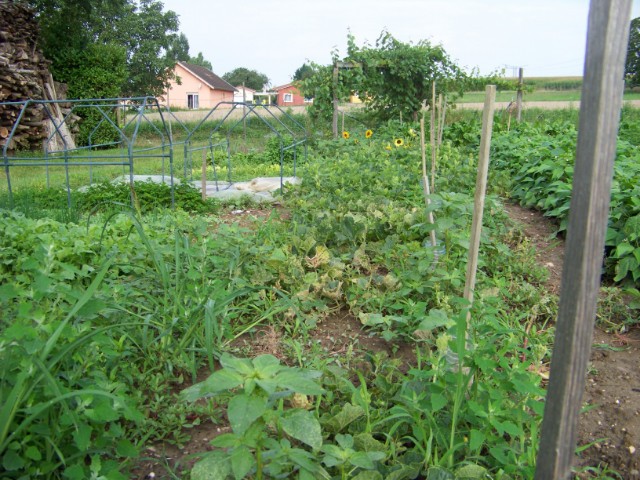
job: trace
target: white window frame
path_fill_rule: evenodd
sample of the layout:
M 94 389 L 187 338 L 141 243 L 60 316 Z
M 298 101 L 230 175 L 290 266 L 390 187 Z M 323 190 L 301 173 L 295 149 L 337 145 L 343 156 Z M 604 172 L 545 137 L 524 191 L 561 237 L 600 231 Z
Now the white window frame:
M 187 93 L 187 108 L 194 109 L 198 109 L 199 107 L 199 94 L 197 93 Z
M 283 94 L 283 103 L 293 103 L 293 93 L 289 92 Z

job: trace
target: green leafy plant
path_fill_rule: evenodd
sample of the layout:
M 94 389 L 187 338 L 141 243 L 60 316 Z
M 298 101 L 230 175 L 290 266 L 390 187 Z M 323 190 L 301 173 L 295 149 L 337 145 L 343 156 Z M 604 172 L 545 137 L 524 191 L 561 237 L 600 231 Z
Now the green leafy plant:
M 261 355 L 252 360 L 223 355 L 219 360 L 223 368 L 215 372 L 206 380 L 183 391 L 181 396 L 187 401 L 194 401 L 200 398 L 218 395 L 240 389 L 229 401 L 226 413 L 233 433 L 220 435 L 211 442 L 213 446 L 225 449 L 206 454 L 193 468 L 192 475 L 194 479 L 209 478 L 204 475 L 214 464 L 219 478 L 233 477 L 239 480 L 251 472 L 257 479 L 266 476 L 279 476 L 286 472 L 290 475 L 296 473 L 301 478 L 329 478 L 324 470 L 305 450 L 291 446 L 290 439 L 318 451 L 322 445 L 322 436 L 319 422 L 314 413 L 303 408 L 284 408 L 284 399 L 290 397 L 308 407 L 308 395 L 321 395 L 324 390 L 314 381 L 320 376 L 319 372 L 301 370 L 281 365 L 278 359 L 270 355 Z

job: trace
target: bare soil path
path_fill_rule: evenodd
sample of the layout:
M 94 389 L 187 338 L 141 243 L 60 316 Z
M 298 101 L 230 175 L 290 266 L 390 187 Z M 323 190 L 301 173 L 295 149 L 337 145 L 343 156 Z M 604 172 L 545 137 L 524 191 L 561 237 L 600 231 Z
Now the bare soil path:
M 578 428 L 578 445 L 586 448 L 576 457 L 575 466 L 578 478 L 594 478 L 588 467 L 608 468 L 617 472 L 626 480 L 640 480 L 640 454 L 637 450 L 640 446 L 640 330 L 636 328 L 624 335 L 612 334 L 595 328 L 586 386 L 583 398 L 585 412 L 581 415 Z M 548 288 L 554 293 L 559 294 L 564 253 L 564 241 L 555 236 L 556 226 L 539 212 L 529 210 L 513 204 L 506 204 L 506 208 L 511 218 L 521 225 L 526 235 L 536 246 L 538 263 L 549 270 Z

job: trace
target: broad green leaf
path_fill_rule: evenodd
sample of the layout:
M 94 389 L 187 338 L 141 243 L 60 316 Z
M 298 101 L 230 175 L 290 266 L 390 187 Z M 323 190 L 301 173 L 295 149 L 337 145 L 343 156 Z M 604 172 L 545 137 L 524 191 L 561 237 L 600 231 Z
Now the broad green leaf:
M 353 448 L 354 442 L 352 435 L 348 434 L 339 434 L 335 435 L 335 437 L 336 442 L 344 449 L 349 449 Z
M 252 395 L 252 396 L 243 393 L 235 396 L 229 401 L 227 414 L 229 421 L 234 433 L 241 435 L 248 429 L 250 425 L 264 414 L 267 409 L 266 399 L 262 397 Z
M 475 429 L 471 429 L 469 437 L 469 446 L 472 451 L 477 451 L 481 448 L 484 443 L 485 439 L 485 435 L 480 431 Z
M 320 424 L 315 416 L 312 412 L 304 410 L 295 410 L 291 413 L 285 414 L 281 421 L 281 426 L 286 433 L 293 438 L 302 442 L 316 450 L 322 446 L 322 436 Z
M 369 433 L 362 433 L 354 436 L 354 445 L 357 450 L 361 451 L 370 452 L 383 451 L 385 448 L 385 444 L 376 439 Z
M 252 360 L 256 372 L 260 379 L 265 379 L 273 376 L 279 371 L 284 368 L 276 357 L 272 355 L 261 355 Z
M 308 395 L 320 395 L 324 393 L 324 390 L 315 382 L 309 378 L 306 374 L 301 371 L 292 369 L 287 369 L 287 370 L 279 372 L 274 379 L 281 387 L 289 389 L 297 393 L 300 393 Z
M 90 443 L 90 439 L 92 431 L 91 427 L 85 423 L 79 423 L 77 426 L 77 430 L 73 432 L 72 436 L 76 445 L 81 452 L 84 452 L 88 450 Z
M 487 470 L 483 467 L 474 464 L 470 464 L 462 467 L 456 471 L 456 479 L 467 480 L 483 479 L 487 477 Z
M 86 480 L 87 474 L 82 466 L 78 464 L 75 464 L 65 469 L 63 473 L 64 477 L 70 480 Z
M 333 433 L 337 433 L 341 431 L 352 422 L 364 415 L 364 410 L 362 407 L 346 403 L 340 412 L 326 422 L 325 427 Z
M 379 473 L 380 472 L 368 470 L 366 471 L 362 471 L 356 475 L 353 479 L 354 480 L 383 480 L 383 476 Z
M 194 465 L 191 471 L 191 480 L 226 480 L 228 476 L 232 473 L 230 460 L 226 453 L 218 451 L 215 451 L 208 454 Z
M 116 452 L 120 457 L 131 458 L 138 458 L 139 454 L 138 450 L 129 440 L 123 439 L 118 442 L 116 448 Z
M 450 472 L 440 467 L 430 467 L 427 472 L 427 480 L 455 480 L 455 475 Z
M 394 470 L 388 473 L 385 480 L 402 480 L 415 479 L 418 475 L 420 471 L 420 466 L 408 465 L 402 465 Z
M 240 480 L 246 477 L 254 465 L 255 461 L 252 453 L 246 446 L 241 446 L 235 449 L 234 449 L 230 456 L 232 471 L 236 480 Z
M 252 374 L 254 369 L 252 365 L 251 360 L 244 358 L 240 358 L 234 357 L 228 354 L 223 354 L 220 358 L 220 364 L 226 369 L 230 369 L 242 375 L 248 375 Z
M 432 408 L 433 412 L 436 412 L 440 410 L 447 405 L 448 401 L 444 395 L 437 393 L 433 393 L 431 396 L 431 400 Z
M 16 471 L 21 469 L 24 467 L 25 463 L 23 459 L 15 450 L 7 449 L 3 457 L 2 465 L 6 471 Z
M 25 456 L 30 459 L 39 462 L 42 458 L 41 451 L 33 445 L 28 447 L 25 451 Z
M 422 319 L 417 329 L 420 330 L 431 331 L 440 328 L 445 327 L 449 327 L 455 324 L 455 321 L 449 318 L 445 311 L 435 309 L 431 309 L 428 315 Z
M 181 395 L 186 401 L 193 402 L 200 398 L 215 395 L 237 387 L 243 383 L 243 377 L 235 371 L 224 369 L 215 372 L 204 381 L 194 385 L 182 391 Z
M 349 458 L 349 462 L 353 465 L 367 470 L 371 470 L 374 468 L 374 464 L 367 452 L 356 452 Z

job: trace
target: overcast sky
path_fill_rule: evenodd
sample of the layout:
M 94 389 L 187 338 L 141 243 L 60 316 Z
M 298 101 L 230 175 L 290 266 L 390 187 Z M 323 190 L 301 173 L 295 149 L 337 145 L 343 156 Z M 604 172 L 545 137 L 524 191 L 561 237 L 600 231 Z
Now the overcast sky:
M 522 66 L 526 76 L 582 75 L 589 0 L 244 0 L 230 1 L 208 0 L 162 0 L 166 10 L 173 10 L 179 15 L 180 29 L 188 38 L 192 57 L 200 52 L 212 63 L 214 72 L 220 76 L 238 67 L 254 69 L 268 76 L 273 86 L 288 83 L 297 68 L 307 61 L 325 64 L 331 63 L 331 51 L 337 49 L 341 57 L 346 54 L 346 38 L 349 30 L 354 34 L 358 45 L 373 44 L 384 28 L 404 43 L 427 40 L 434 44 L 440 44 L 459 65 L 468 69 L 477 67 L 483 75 L 506 67 L 507 76 L 511 76 L 512 66 Z M 640 16 L 640 0 L 634 0 L 632 18 Z

